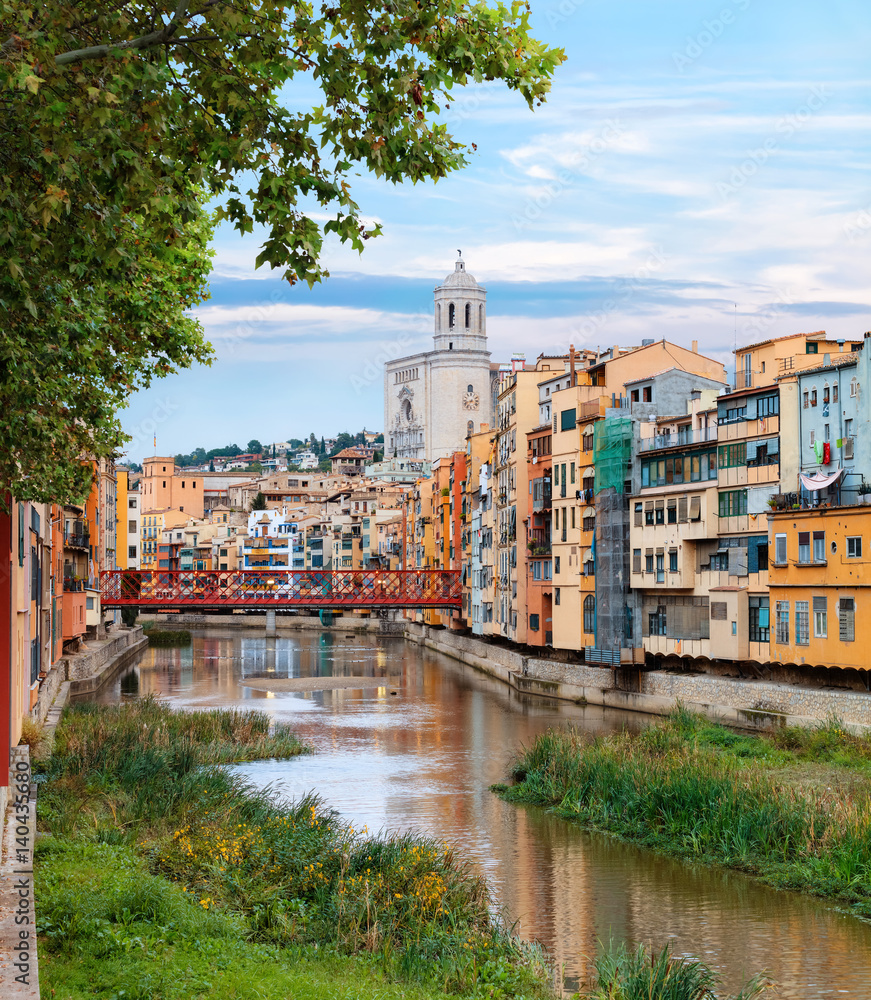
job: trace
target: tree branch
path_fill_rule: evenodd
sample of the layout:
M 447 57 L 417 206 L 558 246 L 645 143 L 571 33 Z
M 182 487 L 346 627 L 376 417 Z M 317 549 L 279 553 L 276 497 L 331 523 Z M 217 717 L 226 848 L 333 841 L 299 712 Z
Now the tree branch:
M 161 45 L 169 41 L 186 16 L 188 0 L 179 0 L 177 8 L 171 19 L 161 30 L 149 33 L 128 41 L 112 44 L 97 45 L 60 54 L 55 59 L 56 65 L 62 66 L 90 59 L 102 59 L 109 55 L 113 49 L 142 49 Z

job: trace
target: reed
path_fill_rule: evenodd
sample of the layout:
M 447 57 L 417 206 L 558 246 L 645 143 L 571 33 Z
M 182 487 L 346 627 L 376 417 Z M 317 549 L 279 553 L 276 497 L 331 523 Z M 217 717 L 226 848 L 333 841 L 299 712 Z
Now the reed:
M 772 884 L 842 899 L 862 916 L 871 916 L 871 806 L 867 781 L 850 790 L 794 781 L 797 765 L 822 759 L 838 762 L 858 740 L 833 722 L 814 734 L 782 734 L 771 739 L 742 736 L 680 711 L 634 736 L 628 732 L 592 738 L 576 731 L 549 731 L 520 754 L 513 768 L 514 786 L 495 789 L 511 801 L 554 807 L 562 815 L 586 827 L 613 833 L 633 842 L 682 857 L 721 864 L 759 876 Z

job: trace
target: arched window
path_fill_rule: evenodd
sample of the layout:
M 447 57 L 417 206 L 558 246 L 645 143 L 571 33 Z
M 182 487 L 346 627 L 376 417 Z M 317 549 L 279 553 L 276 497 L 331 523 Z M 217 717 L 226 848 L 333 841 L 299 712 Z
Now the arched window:
M 467 424 L 467 438 L 474 434 L 474 421 L 470 420 Z
M 467 391 L 470 393 L 474 391 L 473 389 L 473 385 L 471 384 L 470 383 L 467 387 Z
M 450 303 L 448 309 L 448 324 L 449 328 L 453 328 L 455 324 L 455 305 L 452 303 Z
M 594 634 L 595 630 L 595 596 L 589 595 L 584 599 L 583 612 L 583 629 L 585 634 Z
M 467 303 L 465 307 L 465 327 L 468 329 L 471 325 L 471 305 Z

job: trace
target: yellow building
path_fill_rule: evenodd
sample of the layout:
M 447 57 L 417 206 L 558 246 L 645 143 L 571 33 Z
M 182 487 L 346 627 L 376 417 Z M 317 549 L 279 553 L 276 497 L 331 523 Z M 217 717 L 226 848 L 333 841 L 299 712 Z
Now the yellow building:
M 163 532 L 167 529 L 180 527 L 187 524 L 190 519 L 189 515 L 177 509 L 144 511 L 140 518 L 140 569 L 155 570 L 159 568 L 158 556 L 159 548 L 163 539 Z
M 821 364 L 825 355 L 834 355 L 862 349 L 862 341 L 830 340 L 824 331 L 810 333 L 800 333 L 763 341 L 749 345 L 736 351 L 736 389 L 746 389 L 775 384 L 775 379 Z
M 867 671 L 869 667 L 868 649 L 871 642 L 871 510 L 869 505 L 774 511 L 769 516 L 769 594 L 771 605 L 770 640 L 770 660 L 785 664 L 849 668 Z

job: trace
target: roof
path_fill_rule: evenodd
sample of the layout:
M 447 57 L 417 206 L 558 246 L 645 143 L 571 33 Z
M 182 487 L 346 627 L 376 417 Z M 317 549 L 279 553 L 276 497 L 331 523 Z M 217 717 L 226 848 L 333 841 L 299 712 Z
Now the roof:
M 827 370 L 831 370 L 857 363 L 858 357 L 858 352 L 850 352 L 843 354 L 838 354 L 837 360 L 802 369 L 793 369 L 776 377 L 777 382 L 781 379 L 798 376 L 804 376 L 811 373 L 819 373 Z
M 686 376 L 698 378 L 721 385 L 728 384 L 724 381 L 710 376 L 688 371 L 676 365 L 673 365 L 669 367 L 634 379 L 628 379 L 623 382 L 625 386 L 645 381 L 649 381 L 669 372 L 675 371 Z M 646 348 L 654 345 L 645 345 Z M 703 355 L 696 355 L 700 357 L 706 357 Z
M 732 353 L 745 353 L 746 351 L 755 349 L 766 345 L 800 337 L 817 340 L 826 338 L 826 331 L 822 330 L 808 333 L 799 333 L 784 335 L 780 337 L 772 338 L 739 348 Z
M 440 287 L 455 287 L 462 288 L 477 289 L 481 287 L 470 273 L 465 270 L 465 262 L 460 258 L 455 263 L 455 270 L 445 278 Z
M 344 449 L 332 457 L 333 460 L 341 458 L 368 458 L 369 456 L 367 452 L 354 446 L 354 448 L 348 448 Z

